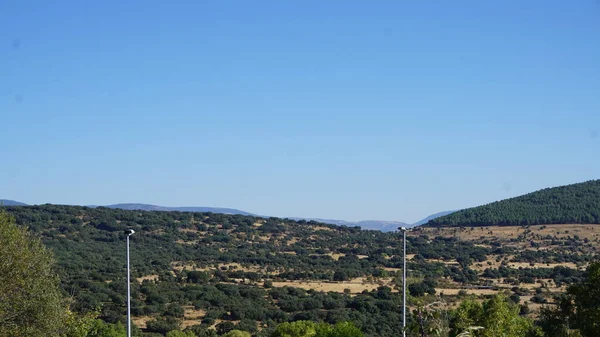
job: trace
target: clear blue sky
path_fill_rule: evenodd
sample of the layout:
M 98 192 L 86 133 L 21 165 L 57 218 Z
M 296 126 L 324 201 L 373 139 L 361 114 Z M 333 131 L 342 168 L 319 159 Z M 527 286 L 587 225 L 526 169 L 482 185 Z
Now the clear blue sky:
M 20 1 L 0 1 L 0 197 L 31 203 L 99 204 L 138 202 L 174 206 L 210 206 L 233 207 L 260 214 L 334 218 L 350 220 L 373 219 L 415 221 L 431 213 L 477 205 L 547 187 L 600 178 L 600 2 L 593 0 L 567 1 L 374 1 Z

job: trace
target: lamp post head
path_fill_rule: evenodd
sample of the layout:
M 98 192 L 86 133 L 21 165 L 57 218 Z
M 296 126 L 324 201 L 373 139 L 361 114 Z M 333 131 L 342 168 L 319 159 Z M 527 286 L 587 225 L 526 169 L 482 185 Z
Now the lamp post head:
M 398 230 L 400 230 L 402 232 L 406 232 L 407 230 L 407 228 L 405 227 L 399 227 Z
M 124 231 L 125 234 L 129 236 L 134 234 L 136 232 L 132 229 L 128 229 Z

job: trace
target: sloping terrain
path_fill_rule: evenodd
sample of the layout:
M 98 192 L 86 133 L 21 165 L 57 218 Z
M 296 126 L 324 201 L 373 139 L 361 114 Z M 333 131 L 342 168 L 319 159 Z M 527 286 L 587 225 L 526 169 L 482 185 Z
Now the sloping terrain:
M 45 244 L 53 249 L 59 264 L 64 289 L 76 298 L 75 309 L 84 311 L 102 307 L 102 318 L 110 322 L 122 319 L 124 313 L 125 287 L 125 244 L 123 229 L 132 228 L 137 231 L 131 238 L 132 275 L 134 280 L 132 309 L 138 322 L 151 322 L 170 320 L 175 324 L 208 324 L 230 322 L 254 329 L 293 319 L 310 319 L 334 322 L 349 320 L 364 322 L 360 325 L 369 335 L 392 336 L 400 321 L 398 306 L 400 302 L 396 289 L 398 281 L 397 274 L 402 263 L 399 235 L 312 222 L 209 213 L 156 212 L 70 206 L 43 205 L 5 208 L 22 225 L 41 235 Z M 424 238 L 410 238 L 408 252 L 419 251 L 434 259 L 454 259 L 465 254 L 482 260 L 492 250 L 451 239 L 429 239 Z M 441 263 L 417 260 L 410 263 L 412 280 L 417 283 L 424 279 L 477 280 L 474 272 Z M 190 306 L 196 314 L 188 317 Z
M 114 322 L 124 317 L 125 304 L 125 228 L 135 229 L 131 244 L 133 313 L 136 323 L 147 331 L 160 332 L 157 327 L 202 325 L 217 328 L 229 324 L 248 331 L 267 328 L 283 321 L 305 319 L 330 322 L 353 320 L 370 336 L 395 336 L 400 319 L 398 287 L 402 263 L 401 236 L 397 233 L 385 233 L 316 222 L 211 213 L 142 211 L 72 206 L 43 205 L 5 208 L 22 225 L 41 235 L 44 243 L 55 251 L 64 290 L 75 297 L 74 310 L 85 311 L 100 308 L 103 320 Z M 524 254 L 523 244 L 539 238 L 529 234 L 492 240 L 474 241 L 484 229 L 467 230 L 471 236 L 463 237 L 459 228 L 424 228 L 409 232 L 407 248 L 410 303 L 442 300 L 450 305 L 470 293 L 484 298 L 499 291 L 512 292 L 532 302 L 551 299 L 551 293 L 582 277 L 581 268 L 598 254 L 591 247 L 597 238 L 580 235 L 560 236 L 556 239 L 565 249 L 545 253 L 541 247 L 530 246 L 534 254 Z
M 444 226 L 480 226 L 503 225 L 576 224 L 600 224 L 600 180 L 593 180 L 587 182 L 545 189 L 517 197 L 495 202 L 485 205 L 461 210 L 448 215 L 430 220 L 426 225 L 435 227 Z

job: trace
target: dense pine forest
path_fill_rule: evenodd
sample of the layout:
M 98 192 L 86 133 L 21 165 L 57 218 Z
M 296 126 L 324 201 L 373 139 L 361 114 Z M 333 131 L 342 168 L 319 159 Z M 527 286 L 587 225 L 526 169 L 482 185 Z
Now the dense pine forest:
M 545 189 L 517 197 L 500 201 L 477 207 L 461 210 L 446 216 L 440 217 L 429 221 L 425 226 L 467 226 L 516 225 L 559 224 L 600 224 L 600 180 L 593 180 L 587 182 Z

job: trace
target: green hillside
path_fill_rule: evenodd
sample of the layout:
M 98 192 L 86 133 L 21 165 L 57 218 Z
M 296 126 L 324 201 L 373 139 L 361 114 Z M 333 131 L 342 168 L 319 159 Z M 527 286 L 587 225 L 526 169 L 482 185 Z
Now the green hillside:
M 141 211 L 73 206 L 43 205 L 3 207 L 22 226 L 41 236 L 44 244 L 53 250 L 57 260 L 63 290 L 74 298 L 73 309 L 82 313 L 100 308 L 100 318 L 112 324 L 125 318 L 125 242 L 124 229 L 131 228 L 137 232 L 131 237 L 132 289 L 132 312 L 135 319 L 147 318 L 144 330 L 149 333 L 162 333 L 194 323 L 201 328 L 214 327 L 221 333 L 234 328 L 252 332 L 265 331 L 279 323 L 298 320 L 324 321 L 330 323 L 349 321 L 356 323 L 368 336 L 397 336 L 397 328 L 400 324 L 399 295 L 393 290 L 397 284 L 396 271 L 402 264 L 399 234 L 362 230 L 358 228 L 331 225 L 310 221 L 210 213 Z M 447 279 L 462 283 L 478 282 L 478 276 L 466 263 L 462 266 L 426 262 L 425 258 L 438 260 L 483 261 L 494 250 L 449 238 L 413 237 L 408 243 L 408 253 L 419 253 L 419 257 L 409 262 L 412 277 L 426 280 L 416 288 L 417 293 L 430 292 L 437 279 Z M 310 281 L 340 288 L 334 292 L 301 289 L 302 284 Z M 347 289 L 344 282 L 359 278 L 374 285 L 369 290 Z
M 465 226 L 516 225 L 524 225 L 578 223 L 583 224 L 600 224 L 600 180 L 593 180 L 587 182 L 545 189 L 517 197 L 495 202 L 482 206 L 466 209 L 429 221 L 425 226 L 442 227 Z
M 70 298 L 70 308 L 79 313 L 99 311 L 99 319 L 111 324 L 124 321 L 126 300 L 125 245 L 124 229 L 133 229 L 137 232 L 131 237 L 132 290 L 132 313 L 134 324 L 143 330 L 136 337 L 179 336 L 167 333 L 187 328 L 197 336 L 216 337 L 234 329 L 246 331 L 257 337 L 270 337 L 274 327 L 285 322 L 304 320 L 330 323 L 352 322 L 368 337 L 397 336 L 401 320 L 399 284 L 402 262 L 400 233 L 386 233 L 308 221 L 209 213 L 142 211 L 74 206 L 42 205 L 38 206 L 13 206 L 0 208 L 14 217 L 17 225 L 27 227 L 54 252 L 64 296 Z M 583 274 L 581 267 L 598 258 L 594 248 L 599 238 L 555 235 L 539 237 L 536 233 L 523 233 L 522 237 L 499 242 L 496 238 L 474 242 L 443 234 L 441 228 L 428 228 L 433 232 L 411 231 L 407 241 L 408 301 L 413 310 L 423 303 L 445 303 L 449 306 L 463 300 L 470 289 L 487 291 L 480 300 L 497 293 L 512 292 L 510 303 L 520 303 L 520 296 L 536 296 L 535 303 L 544 303 L 554 294 L 549 290 L 580 281 Z M 560 250 L 522 249 L 514 244 L 524 239 L 541 241 L 548 240 Z M 408 319 L 411 336 L 418 332 L 422 323 L 411 309 Z M 542 280 L 551 285 L 543 290 L 537 282 Z M 536 288 L 518 288 L 522 282 Z M 528 303 L 523 300 L 523 311 Z

